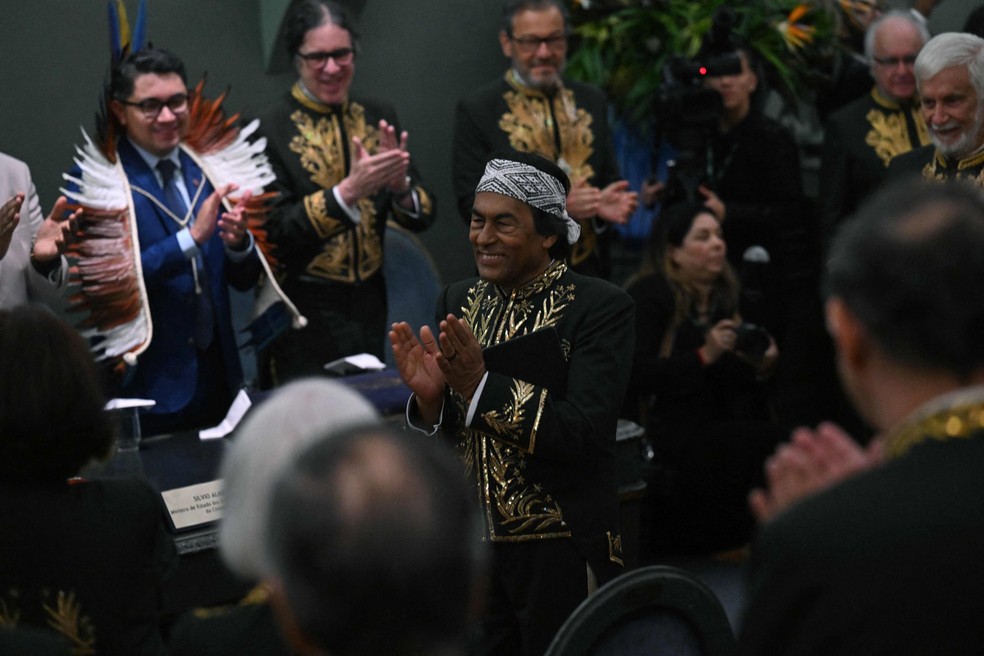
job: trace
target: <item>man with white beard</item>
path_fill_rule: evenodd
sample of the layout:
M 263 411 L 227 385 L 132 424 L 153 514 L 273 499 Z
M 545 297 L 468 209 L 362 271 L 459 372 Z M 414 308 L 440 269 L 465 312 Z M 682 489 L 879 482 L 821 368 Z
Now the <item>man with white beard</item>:
M 891 177 L 919 172 L 926 179 L 946 180 L 959 179 L 984 187 L 984 39 L 968 33 L 945 33 L 932 38 L 920 52 L 914 65 L 923 116 L 933 144 L 896 157 L 890 164 Z

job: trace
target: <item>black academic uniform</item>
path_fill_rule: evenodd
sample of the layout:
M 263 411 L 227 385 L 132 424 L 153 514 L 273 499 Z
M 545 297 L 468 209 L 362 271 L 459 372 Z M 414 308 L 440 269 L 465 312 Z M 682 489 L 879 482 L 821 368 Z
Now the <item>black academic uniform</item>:
M 895 180 L 920 176 L 924 179 L 937 181 L 960 180 L 973 184 L 979 187 L 984 187 L 984 151 L 980 151 L 962 159 L 949 158 L 941 155 L 934 146 L 930 145 L 906 153 L 892 160 L 889 170 L 890 179 Z
M 157 495 L 143 480 L 114 479 L 0 488 L 0 625 L 12 621 L 27 626 L 51 628 L 67 640 L 76 653 L 96 653 L 107 656 L 158 656 L 166 653 L 159 629 L 162 584 L 178 564 L 174 544 L 164 525 L 163 510 Z
M 929 143 L 930 139 L 917 102 L 902 105 L 885 97 L 876 86 L 870 93 L 850 103 L 833 114 L 827 122 L 823 147 L 819 197 L 822 226 L 825 238 L 829 240 L 837 224 L 856 210 L 866 196 L 879 187 L 888 176 L 888 166 L 892 158 Z
M 386 290 L 382 270 L 386 221 L 391 218 L 410 230 L 421 231 L 433 223 L 436 209 L 433 196 L 422 186 L 412 162 L 409 175 L 420 208 L 417 217 L 395 204 L 393 194 L 381 192 L 356 203 L 359 220 L 355 222 L 336 200 L 332 189 L 351 171 L 351 139 L 358 136 L 369 153 L 376 153 L 379 137 L 378 122 L 383 119 L 400 130 L 395 110 L 386 103 L 353 98 L 338 106 L 324 104 L 310 98 L 298 84 L 261 118 L 261 130 L 267 141 L 267 154 L 277 179 L 268 190 L 278 193 L 265 229 L 282 276 L 281 287 L 309 320 L 307 328 L 285 332 L 271 347 L 273 382 L 278 384 L 295 377 L 320 374 L 323 363 L 364 351 L 382 358 L 387 327 Z
M 523 644 L 500 643 L 498 649 L 519 649 L 524 653 L 542 653 L 560 624 L 586 595 L 585 563 L 589 564 L 602 584 L 619 573 L 622 563 L 622 547 L 618 524 L 618 497 L 615 464 L 615 430 L 628 379 L 634 339 L 633 303 L 626 293 L 608 282 L 572 272 L 564 262 L 553 262 L 543 274 L 509 294 L 478 278 L 452 284 L 439 299 L 438 317 L 450 312 L 467 320 L 482 347 L 499 344 L 541 329 L 555 328 L 566 365 L 554 390 L 499 372 L 489 372 L 469 426 L 464 425 L 468 406 L 460 395 L 449 393 L 445 400 L 441 430 L 462 458 L 486 523 L 486 538 L 493 544 L 493 600 L 487 615 L 504 615 L 522 626 Z M 580 581 L 582 586 L 563 590 L 540 585 L 541 579 L 562 587 L 569 581 Z M 515 577 L 516 568 L 527 568 L 533 558 L 542 560 L 538 568 Z M 503 631 L 501 623 L 489 633 L 501 638 Z
M 574 180 L 584 180 L 592 186 L 603 188 L 620 178 L 608 120 L 608 105 L 604 94 L 597 87 L 565 78 L 561 89 L 549 96 L 521 84 L 509 70 L 504 77 L 482 87 L 458 103 L 455 118 L 452 157 L 453 184 L 460 214 L 465 221 L 470 220 L 474 192 L 490 156 L 497 151 L 514 150 L 539 154 L 556 163 Z M 581 221 L 582 235 L 572 252 L 571 261 L 578 271 L 594 275 L 605 275 L 607 264 L 597 242 L 606 224 L 599 219 Z
M 888 438 L 888 461 L 826 491 L 799 502 L 765 526 L 752 548 L 748 605 L 738 649 L 738 655 L 789 656 L 980 654 L 984 640 L 984 600 L 980 594 L 984 586 L 984 479 L 984 432 L 978 428 L 983 405 L 979 402 L 963 406 L 952 406 L 915 422 Z

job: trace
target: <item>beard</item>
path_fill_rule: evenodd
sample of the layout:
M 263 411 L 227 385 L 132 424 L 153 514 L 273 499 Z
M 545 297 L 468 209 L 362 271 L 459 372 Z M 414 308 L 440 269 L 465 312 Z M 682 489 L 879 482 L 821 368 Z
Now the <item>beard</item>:
M 973 125 L 961 133 L 958 139 L 950 143 L 943 143 L 938 139 L 935 128 L 930 130 L 931 139 L 939 152 L 946 157 L 959 159 L 968 155 L 981 147 L 980 139 L 982 130 L 984 126 L 984 103 L 979 103 Z

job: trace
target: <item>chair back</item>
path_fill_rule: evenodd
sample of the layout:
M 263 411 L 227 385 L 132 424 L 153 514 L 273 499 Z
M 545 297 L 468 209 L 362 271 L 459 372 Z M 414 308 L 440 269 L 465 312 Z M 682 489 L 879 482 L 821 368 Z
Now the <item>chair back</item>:
M 387 225 L 384 238 L 385 246 L 384 272 L 386 283 L 388 310 L 387 326 L 394 322 L 407 321 L 416 332 L 424 324 L 435 328 L 435 311 L 437 299 L 442 287 L 439 272 L 427 249 L 415 234 L 391 221 Z M 388 336 L 383 342 L 386 365 L 395 366 Z
M 735 639 L 725 611 L 713 591 L 691 573 L 675 567 L 656 565 L 629 571 L 601 587 L 575 610 L 559 630 L 545 656 L 715 656 L 729 654 L 735 646 Z

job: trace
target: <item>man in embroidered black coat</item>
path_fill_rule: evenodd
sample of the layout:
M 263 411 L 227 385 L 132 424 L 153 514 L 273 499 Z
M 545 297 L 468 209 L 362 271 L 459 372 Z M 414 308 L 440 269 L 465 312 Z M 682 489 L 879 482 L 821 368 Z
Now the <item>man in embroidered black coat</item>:
M 964 33 L 945 33 L 930 39 L 915 61 L 915 71 L 921 99 L 923 117 L 934 145 L 911 151 L 892 160 L 889 173 L 893 178 L 917 176 L 937 181 L 962 180 L 984 188 L 984 115 L 981 111 L 983 79 L 972 78 L 972 70 L 984 71 L 984 38 Z
M 285 97 L 262 117 L 261 125 L 267 140 L 267 154 L 277 178 L 270 190 L 279 193 L 265 229 L 281 270 L 283 289 L 309 321 L 307 328 L 289 331 L 271 346 L 271 383 L 281 384 L 295 377 L 322 374 L 325 362 L 364 351 L 382 358 L 386 329 L 386 289 L 382 271 L 385 225 L 389 217 L 410 230 L 421 231 L 433 222 L 436 207 L 432 195 L 421 186 L 406 147 L 406 132 L 401 133 L 394 108 L 386 103 L 350 98 L 347 91 L 354 72 L 357 44 L 350 17 L 337 5 L 312 0 L 297 4 L 289 21 L 288 48 L 301 76 Z
M 894 11 L 878 19 L 871 25 L 866 42 L 874 85 L 868 94 L 848 104 L 831 115 L 825 128 L 822 162 L 820 202 L 822 227 L 827 239 L 841 220 L 855 211 L 865 196 L 878 188 L 887 177 L 888 165 L 893 157 L 929 143 L 929 136 L 919 108 L 915 76 L 912 67 L 916 56 L 929 37 L 928 32 L 914 20 L 909 12 Z
M 567 12 L 562 2 L 514 0 L 506 3 L 499 38 L 503 52 L 513 63 L 503 77 L 483 86 L 457 104 L 452 155 L 453 182 L 460 215 L 469 222 L 475 187 L 491 154 L 508 149 L 535 153 L 557 163 L 573 182 L 568 199 L 568 211 L 582 226 L 582 237 L 572 250 L 571 261 L 577 271 L 594 275 L 607 275 L 607 259 L 600 241 L 608 223 L 624 223 L 635 209 L 637 197 L 620 178 L 607 117 L 608 105 L 604 95 L 598 88 L 561 77 L 566 57 Z
M 749 605 L 740 638 L 739 654 L 978 654 L 984 641 L 982 586 L 984 582 L 984 481 L 979 473 L 984 467 L 984 344 L 977 338 L 984 315 L 984 297 L 972 292 L 984 275 L 984 204 L 975 189 L 910 181 L 888 187 L 873 197 L 835 238 L 828 266 L 829 292 L 827 321 L 838 349 L 839 370 L 857 408 L 879 432 L 883 455 L 862 454 L 864 470 L 821 492 L 775 510 L 753 545 L 750 572 Z M 783 499 L 782 476 L 778 470 L 785 457 L 780 452 L 769 472 L 772 501 Z
M 486 538 L 492 543 L 494 564 L 484 628 L 483 653 L 542 654 L 562 622 L 588 593 L 587 565 L 602 584 L 620 571 L 621 559 L 614 453 L 615 427 L 628 380 L 634 337 L 633 302 L 624 291 L 602 280 L 574 273 L 564 262 L 564 251 L 576 238 L 555 215 L 516 197 L 511 190 L 483 191 L 488 171 L 475 199 L 469 233 L 480 277 L 451 284 L 438 302 L 440 348 L 429 328 L 422 328 L 419 341 L 406 323 L 396 325 L 390 335 L 400 372 L 414 393 L 407 415 L 411 427 L 442 434 L 455 447 L 463 461 L 486 520 Z M 518 174 L 527 182 L 548 169 L 554 181 L 564 177 L 560 170 L 542 158 L 518 153 L 489 163 L 489 168 L 537 162 Z M 502 344 L 515 347 L 510 366 L 488 371 L 481 349 Z M 539 331 L 555 331 L 560 343 L 526 352 L 517 339 Z M 536 369 L 556 366 L 538 381 L 534 372 L 512 374 L 526 362 Z M 558 182 L 554 200 L 562 213 L 564 193 Z

